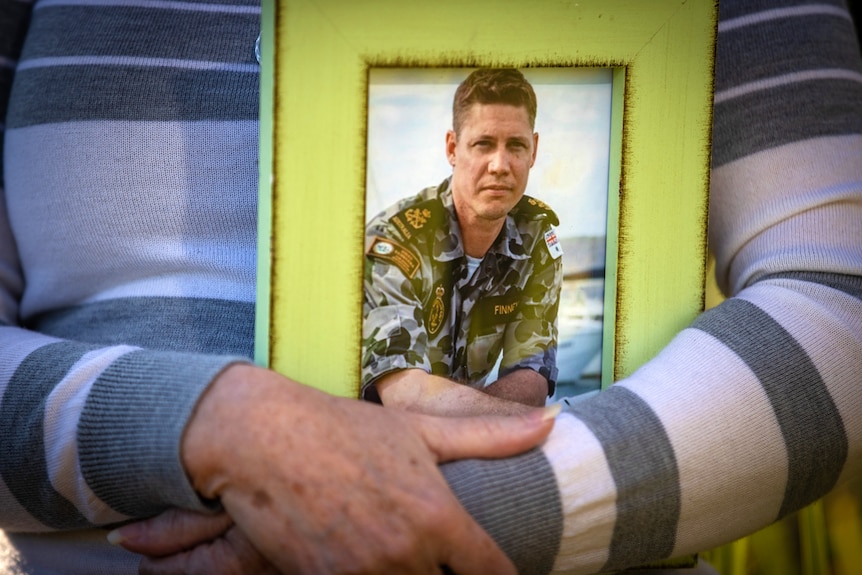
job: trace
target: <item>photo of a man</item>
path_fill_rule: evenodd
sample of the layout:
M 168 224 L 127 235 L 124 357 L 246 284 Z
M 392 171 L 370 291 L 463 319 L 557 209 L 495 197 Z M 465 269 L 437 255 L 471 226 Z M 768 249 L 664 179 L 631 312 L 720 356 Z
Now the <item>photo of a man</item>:
M 416 411 L 446 414 L 487 413 L 517 413 L 545 403 L 556 382 L 557 316 L 562 275 L 562 248 L 554 228 L 559 222 L 553 210 L 541 200 L 525 195 L 529 173 L 536 160 L 539 138 L 534 129 L 537 106 L 534 90 L 519 71 L 511 69 L 478 69 L 457 88 L 453 104 L 452 128 L 446 134 L 445 153 L 453 174 L 438 185 L 396 203 L 370 220 L 366 230 L 362 356 L 362 393 L 365 398 Z M 496 380 L 485 385 L 498 362 Z

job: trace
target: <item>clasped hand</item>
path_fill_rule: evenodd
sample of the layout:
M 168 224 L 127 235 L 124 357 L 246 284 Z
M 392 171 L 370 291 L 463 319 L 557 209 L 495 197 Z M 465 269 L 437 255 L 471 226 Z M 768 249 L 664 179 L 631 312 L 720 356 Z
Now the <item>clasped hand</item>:
M 255 366 L 235 365 L 225 370 L 204 394 L 188 426 L 182 444 L 183 462 L 196 490 L 204 497 L 220 499 L 226 513 L 212 516 L 177 510 L 118 529 L 111 537 L 129 550 L 145 555 L 140 572 L 158 575 L 181 573 L 231 574 L 236 573 L 368 573 L 441 573 L 444 564 L 460 575 L 486 573 L 515 574 L 514 566 L 496 544 L 460 505 L 437 467 L 443 461 L 468 458 L 495 458 L 515 455 L 539 444 L 549 434 L 554 421 L 541 410 L 518 417 L 437 418 L 331 396 Z

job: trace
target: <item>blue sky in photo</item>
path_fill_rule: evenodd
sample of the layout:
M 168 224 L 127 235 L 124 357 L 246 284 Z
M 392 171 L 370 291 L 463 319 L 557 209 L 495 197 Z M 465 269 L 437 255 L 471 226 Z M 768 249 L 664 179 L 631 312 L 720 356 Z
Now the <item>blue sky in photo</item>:
M 562 238 L 581 236 L 605 236 L 606 225 L 611 101 L 611 70 L 596 68 L 535 68 L 522 70 L 537 94 L 538 107 L 536 126 L 539 137 L 537 161 L 531 172 L 526 193 L 547 202 L 559 215 L 561 222 L 557 234 Z M 462 68 L 444 69 L 421 68 L 407 69 L 371 69 L 369 81 L 368 153 L 366 204 L 367 219 L 401 198 L 415 194 L 425 187 L 438 184 L 452 172 L 445 155 L 445 133 L 451 126 L 451 103 L 456 87 L 471 70 Z

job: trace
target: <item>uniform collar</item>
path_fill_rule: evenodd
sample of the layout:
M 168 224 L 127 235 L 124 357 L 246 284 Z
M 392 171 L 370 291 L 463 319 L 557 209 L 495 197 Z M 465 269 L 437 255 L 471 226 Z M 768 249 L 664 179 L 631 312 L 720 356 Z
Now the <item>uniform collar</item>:
M 436 234 L 434 257 L 439 261 L 450 261 L 464 256 L 463 245 L 463 238 L 458 220 L 451 189 L 451 177 L 443 181 L 436 189 L 437 196 L 447 213 L 448 229 L 439 230 Z M 529 259 L 530 255 L 525 245 L 524 239 L 511 212 L 507 215 L 505 223 L 497 239 L 487 252 L 515 260 Z

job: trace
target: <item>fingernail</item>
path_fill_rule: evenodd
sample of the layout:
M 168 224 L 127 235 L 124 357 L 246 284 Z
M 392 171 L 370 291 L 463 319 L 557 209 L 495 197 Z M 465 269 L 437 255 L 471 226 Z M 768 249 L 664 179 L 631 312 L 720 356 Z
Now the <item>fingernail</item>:
M 125 540 L 120 530 L 121 529 L 114 529 L 107 534 L 107 538 L 108 542 L 114 545 L 121 545 Z
M 544 408 L 541 419 L 542 421 L 546 421 L 554 419 L 560 414 L 562 407 L 561 403 L 554 403 Z

